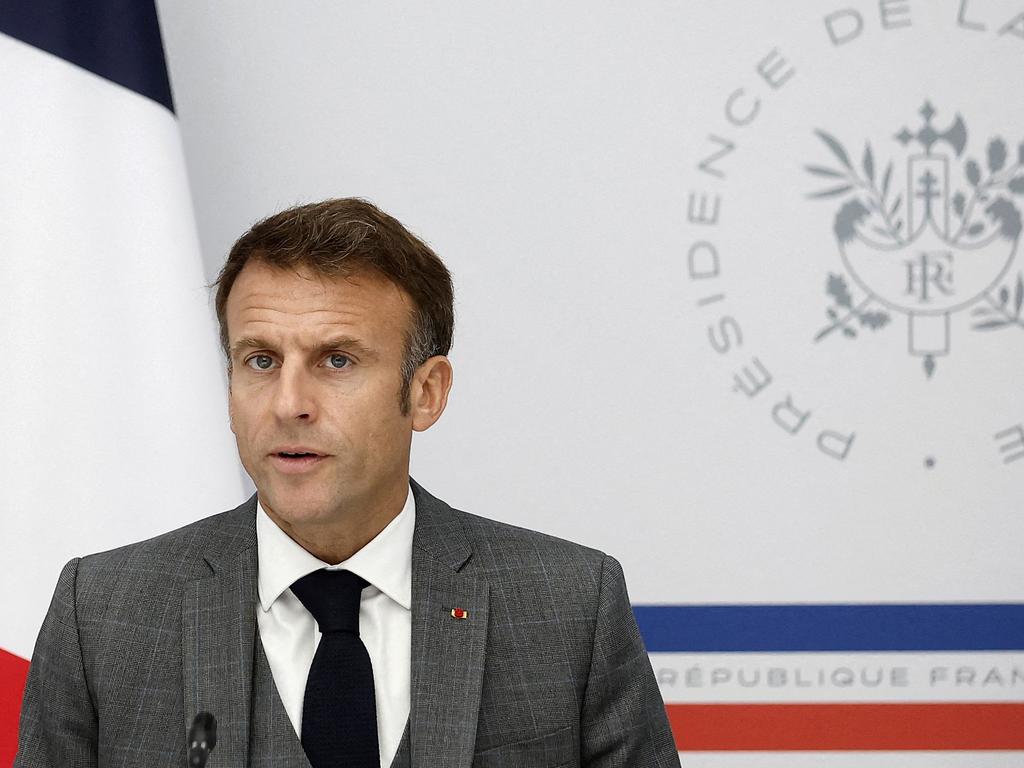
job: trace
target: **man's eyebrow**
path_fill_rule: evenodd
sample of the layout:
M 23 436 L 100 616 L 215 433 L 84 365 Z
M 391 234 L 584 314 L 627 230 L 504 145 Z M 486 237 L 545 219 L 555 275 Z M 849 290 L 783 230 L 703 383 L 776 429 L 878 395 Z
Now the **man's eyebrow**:
M 365 358 L 376 358 L 376 354 L 371 348 L 357 338 L 345 335 L 331 337 L 316 345 L 312 352 L 320 353 L 335 349 L 340 349 L 351 352 L 356 355 Z M 231 354 L 233 358 L 250 349 L 276 349 L 275 345 L 271 342 L 260 337 L 249 336 L 238 339 L 231 347 Z

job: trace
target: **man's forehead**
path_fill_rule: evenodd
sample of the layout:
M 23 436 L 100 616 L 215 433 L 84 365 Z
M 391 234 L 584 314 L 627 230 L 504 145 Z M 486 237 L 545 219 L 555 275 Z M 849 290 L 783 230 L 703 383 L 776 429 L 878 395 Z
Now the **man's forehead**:
M 249 261 L 238 274 L 230 292 L 228 300 L 237 293 L 300 298 L 312 298 L 330 295 L 345 296 L 349 294 L 356 295 L 369 291 L 376 293 L 392 294 L 401 301 L 405 299 L 405 292 L 386 276 L 375 269 L 366 267 L 330 274 L 313 269 L 310 265 L 279 266 L 268 263 L 264 259 L 254 258 Z
M 345 275 L 324 275 L 305 268 L 294 269 L 277 267 L 252 261 L 240 273 L 228 297 L 227 313 L 232 337 L 269 339 L 275 336 L 287 336 L 289 341 L 311 349 L 321 347 L 333 337 L 355 339 L 370 347 L 394 329 L 403 334 L 410 315 L 411 304 L 404 291 L 384 276 L 367 270 Z

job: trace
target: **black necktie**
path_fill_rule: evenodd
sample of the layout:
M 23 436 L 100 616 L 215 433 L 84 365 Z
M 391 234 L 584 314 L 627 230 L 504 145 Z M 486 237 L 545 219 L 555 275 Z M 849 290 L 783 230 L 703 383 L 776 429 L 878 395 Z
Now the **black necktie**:
M 304 695 L 301 734 L 301 743 L 313 768 L 380 768 L 374 686 L 371 661 L 359 634 L 359 608 L 362 589 L 369 584 L 357 575 L 343 570 L 318 570 L 296 581 L 290 588 L 316 620 L 322 635 L 310 668 Z

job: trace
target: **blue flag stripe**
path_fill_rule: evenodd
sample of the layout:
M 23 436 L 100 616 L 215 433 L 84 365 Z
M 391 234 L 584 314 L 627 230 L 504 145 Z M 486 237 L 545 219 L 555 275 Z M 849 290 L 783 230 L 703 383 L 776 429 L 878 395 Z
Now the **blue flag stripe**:
M 0 31 L 10 36 L 48 52 L 155 101 L 173 112 L 173 103 L 155 5 L 151 0 L 17 0 L 0 3 Z
M 634 605 L 634 612 L 648 652 L 705 652 L 950 651 L 1024 651 L 1024 604 L 994 604 L 882 604 L 692 605 Z

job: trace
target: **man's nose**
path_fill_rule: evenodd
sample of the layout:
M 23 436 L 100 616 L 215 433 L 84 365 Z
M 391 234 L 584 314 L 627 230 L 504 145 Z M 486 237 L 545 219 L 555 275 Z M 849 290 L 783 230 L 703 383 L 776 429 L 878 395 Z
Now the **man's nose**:
M 289 365 L 285 362 L 280 369 L 273 405 L 275 415 L 282 420 L 292 420 L 297 418 L 309 420 L 315 419 L 317 412 L 315 394 L 315 382 L 311 373 L 303 366 L 299 364 Z

